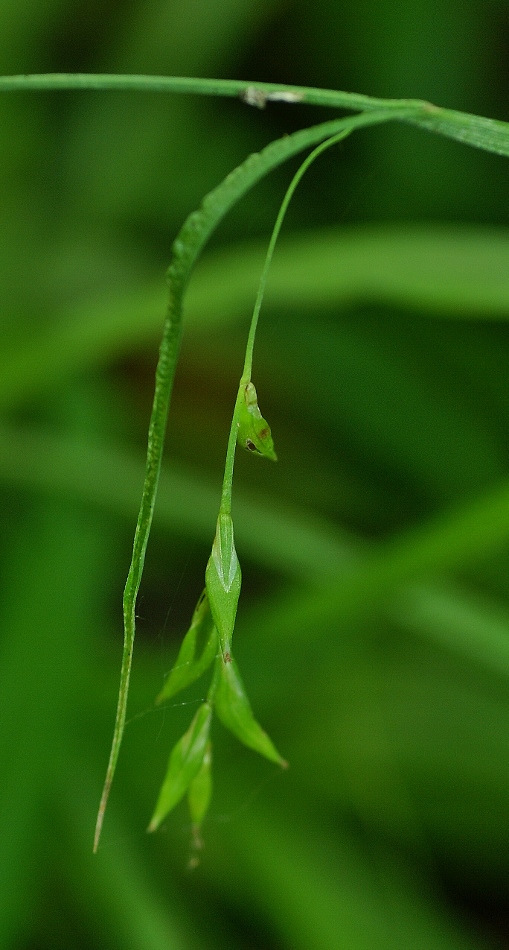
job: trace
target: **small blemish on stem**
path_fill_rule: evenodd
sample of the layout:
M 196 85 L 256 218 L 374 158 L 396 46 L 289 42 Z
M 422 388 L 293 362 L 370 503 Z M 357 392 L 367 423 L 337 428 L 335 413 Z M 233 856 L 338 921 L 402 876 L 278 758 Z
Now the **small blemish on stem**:
M 247 104 L 255 107 L 261 109 L 265 108 L 268 97 L 266 93 L 256 86 L 250 85 L 240 93 L 240 98 Z
M 266 95 L 266 101 L 277 101 L 289 103 L 297 103 L 304 100 L 304 94 L 290 91 L 281 91 L 275 91 Z
M 304 100 L 304 94 L 300 92 L 296 92 L 288 90 L 276 90 L 272 92 L 266 92 L 255 85 L 249 85 L 240 94 L 240 98 L 247 104 L 255 107 L 261 109 L 265 108 L 267 102 L 272 102 L 297 103 Z

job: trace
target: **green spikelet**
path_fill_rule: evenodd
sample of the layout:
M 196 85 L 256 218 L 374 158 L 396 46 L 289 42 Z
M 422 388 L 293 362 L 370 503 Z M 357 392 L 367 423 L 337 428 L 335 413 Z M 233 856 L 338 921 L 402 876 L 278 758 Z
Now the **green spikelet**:
M 272 460 L 277 461 L 270 427 L 261 414 L 258 405 L 256 389 L 253 383 L 249 382 L 245 385 L 244 396 L 240 409 L 237 439 L 239 445 L 255 454 Z

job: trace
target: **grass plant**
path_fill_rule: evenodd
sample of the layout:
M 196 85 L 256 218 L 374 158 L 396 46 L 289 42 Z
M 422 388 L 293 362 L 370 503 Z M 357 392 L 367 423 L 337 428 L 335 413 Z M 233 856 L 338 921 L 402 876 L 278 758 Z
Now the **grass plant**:
M 485 827 L 475 817 L 482 788 L 488 788 L 498 815 L 507 801 L 507 768 L 497 772 L 506 743 L 507 704 L 503 694 L 509 674 L 507 591 L 498 562 L 509 541 L 509 491 L 505 468 L 482 427 L 468 424 L 476 414 L 454 404 L 454 384 L 444 385 L 422 416 L 439 445 L 447 445 L 451 422 L 458 439 L 452 468 L 422 446 L 421 433 L 405 429 L 408 406 L 418 419 L 423 393 L 432 392 L 436 369 L 431 359 L 420 375 L 391 370 L 391 353 L 377 314 L 373 319 L 373 347 L 358 328 L 332 327 L 331 352 L 344 354 L 343 405 L 332 373 L 323 368 L 314 402 L 301 409 L 307 371 L 318 377 L 328 349 L 298 311 L 309 298 L 318 309 L 355 299 L 405 307 L 435 318 L 443 362 L 456 350 L 438 318 L 451 317 L 450 325 L 506 321 L 509 310 L 506 233 L 420 226 L 354 230 L 347 236 L 316 229 L 297 241 L 279 235 L 288 206 L 303 175 L 325 151 L 360 130 L 397 122 L 498 156 L 509 157 L 509 123 L 444 108 L 416 99 L 386 99 L 293 85 L 134 75 L 43 74 L 0 77 L 0 93 L 120 92 L 234 97 L 253 108 L 320 106 L 357 112 L 283 135 L 236 166 L 188 217 L 174 240 L 167 276 L 167 307 L 156 373 L 141 501 L 123 602 L 124 642 L 113 740 L 95 831 L 96 852 L 125 729 L 140 589 L 152 524 L 171 524 L 206 547 L 214 521 L 216 526 L 202 594 L 155 703 L 158 710 L 174 708 L 174 698 L 189 689 L 194 711 L 174 745 L 148 830 L 156 831 L 186 795 L 190 819 L 191 867 L 197 868 L 203 823 L 211 808 L 214 716 L 241 743 L 278 767 L 305 762 L 317 772 L 320 795 L 389 841 L 399 840 L 429 868 L 433 863 L 426 825 L 437 838 L 448 828 L 454 850 L 475 843 L 478 866 L 487 866 L 498 822 Z M 326 950 L 339 929 L 344 949 L 393 945 L 393 905 L 398 922 L 397 946 L 468 950 L 488 945 L 443 913 L 381 843 L 366 857 L 345 822 L 339 853 L 330 847 L 301 777 L 302 795 L 290 787 L 272 809 L 254 805 L 255 830 L 241 816 L 217 848 L 218 825 L 211 828 L 215 884 L 225 894 L 229 860 L 243 869 L 228 898 L 241 905 L 253 879 L 264 915 L 290 946 Z M 56 323 L 8 346 L 0 379 L 0 403 L 10 415 L 0 429 L 0 476 L 7 486 L 67 496 L 131 519 L 142 474 L 139 457 L 90 439 L 84 452 L 76 417 L 94 415 L 78 386 L 67 436 L 18 423 L 14 409 L 74 371 L 98 364 L 113 351 L 151 337 L 161 294 L 153 281 L 136 294 L 118 294 L 103 312 L 101 302 L 88 302 L 85 319 Z M 229 331 L 249 298 L 260 260 L 260 241 L 197 261 L 226 216 L 261 180 L 306 150 L 311 150 L 292 178 L 280 208 L 262 269 L 230 426 L 221 492 L 184 465 L 165 471 L 164 447 L 186 311 L 200 313 L 206 303 L 210 328 Z M 332 434 L 349 400 L 358 425 L 351 452 L 371 450 L 386 473 L 397 467 L 391 490 L 396 505 L 418 476 L 426 487 L 410 521 L 398 520 L 388 537 L 363 538 L 316 511 L 308 513 L 296 502 L 277 507 L 236 486 L 233 508 L 233 476 L 237 445 L 272 461 L 283 453 L 259 407 L 257 389 L 274 414 L 291 390 L 290 408 L 309 436 L 306 412 Z M 51 583 L 46 566 L 65 554 L 80 580 L 63 614 L 57 612 L 51 663 L 65 650 L 66 611 L 79 632 L 71 663 L 82 657 L 86 626 L 79 605 L 99 583 L 86 555 L 101 548 L 101 523 L 50 509 L 31 513 L 38 533 L 26 579 L 29 596 L 20 615 L 5 614 L 14 631 L 36 626 L 40 610 L 48 614 L 50 583 L 57 598 L 66 589 L 62 570 Z M 297 311 L 281 333 L 296 390 L 284 374 L 268 394 L 263 381 L 272 374 L 279 331 L 261 341 L 256 390 L 252 377 L 255 338 L 265 289 L 275 305 Z M 162 903 L 126 873 L 127 854 L 108 871 L 120 894 L 143 895 L 144 930 L 125 945 L 150 950 L 165 946 L 167 927 Z M 242 575 L 237 547 L 248 550 L 246 577 L 254 563 L 289 582 L 276 587 L 275 595 L 237 619 Z M 456 704 L 446 730 L 459 758 L 444 765 L 441 726 L 411 722 L 421 715 L 427 684 L 445 718 L 451 694 Z M 480 339 L 490 368 L 482 379 L 500 426 L 509 396 L 488 334 Z M 230 782 L 247 801 L 253 774 L 233 762 L 213 770 L 220 800 Z M 415 805 L 420 772 L 428 766 L 452 775 L 441 798 Z M 472 670 L 479 733 L 491 732 L 487 754 L 476 759 L 465 714 Z M 364 381 L 378 365 L 394 401 L 386 420 Z M 30 657 L 12 648 L 3 672 L 5 693 L 14 697 L 21 670 L 30 668 Z M 287 662 L 298 727 L 284 742 L 289 686 L 272 684 L 273 670 Z M 476 383 L 477 336 L 456 361 L 466 389 Z M 69 704 L 66 690 L 52 697 L 38 728 L 49 731 Z M 46 781 L 42 760 L 35 757 L 20 821 L 30 821 L 30 783 Z M 331 717 L 330 750 L 318 706 L 336 699 L 342 713 Z M 307 830 L 299 839 L 284 820 L 287 802 Z M 452 787 L 471 776 L 458 819 Z M 236 623 L 243 627 L 242 663 L 231 645 Z M 407 344 L 408 363 L 421 367 L 417 336 Z M 381 655 L 371 624 L 390 640 L 393 649 Z M 277 734 L 274 742 L 254 715 L 259 706 Z M 437 755 L 430 764 L 426 758 L 426 728 L 432 733 Z M 171 945 L 190 947 L 182 920 Z M 30 546 L 30 524 L 20 539 L 20 563 Z M 20 588 L 15 558 L 10 566 L 13 589 Z M 369 509 L 360 479 L 353 494 Z M 323 264 L 328 254 L 336 263 L 344 252 L 343 269 Z M 214 459 L 221 439 L 215 431 L 209 447 Z M 342 880 L 339 911 L 332 880 Z M 392 741 L 392 721 L 406 724 Z M 139 299 L 152 301 L 139 319 Z M 29 735 L 21 735 L 20 756 L 29 743 Z M 349 334 L 359 333 L 349 357 Z M 210 684 L 203 693 L 202 677 L 210 671 Z M 263 675 L 253 660 L 256 643 Z

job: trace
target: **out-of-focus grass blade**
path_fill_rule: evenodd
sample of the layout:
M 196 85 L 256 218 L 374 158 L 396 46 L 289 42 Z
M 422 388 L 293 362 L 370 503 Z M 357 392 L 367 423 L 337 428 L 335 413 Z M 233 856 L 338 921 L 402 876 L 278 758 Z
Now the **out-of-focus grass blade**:
M 509 315 L 509 233 L 502 228 L 461 225 L 408 223 L 404 224 L 381 224 L 311 230 L 281 237 L 272 263 L 265 303 L 278 308 L 307 307 L 311 308 L 374 301 L 418 309 L 431 315 L 454 317 L 507 319 Z M 248 310 L 264 248 L 256 241 L 232 248 L 226 248 L 203 257 L 189 288 L 187 302 L 189 328 L 213 327 Z
M 89 844 L 90 828 L 95 816 L 97 791 L 82 777 L 91 775 L 90 763 L 76 756 L 76 749 L 69 749 L 66 761 L 69 773 L 61 784 L 58 801 L 63 817 L 64 837 L 59 837 L 52 848 L 60 858 L 68 881 L 72 884 L 77 906 L 85 918 L 93 922 L 93 932 L 99 934 L 104 946 L 119 945 L 128 950 L 197 950 L 205 945 L 218 950 L 223 946 L 220 924 L 211 933 L 203 926 L 192 904 L 188 905 L 175 883 L 175 878 L 167 863 L 159 875 L 152 856 L 148 857 L 144 841 L 134 842 L 131 815 L 123 822 L 113 801 L 108 824 L 108 840 L 103 840 L 98 858 L 92 854 Z
M 267 293 L 267 304 L 278 307 L 318 307 L 350 304 L 355 301 L 388 302 L 442 316 L 505 320 L 509 317 L 509 240 L 504 230 L 437 225 L 385 226 L 348 229 L 328 229 L 281 240 L 273 262 Z M 162 281 L 97 302 L 79 301 L 36 339 L 27 339 L 22 347 L 0 354 L 0 406 L 11 406 L 66 378 L 152 340 L 160 332 L 165 306 L 165 289 Z M 265 246 L 256 242 L 207 255 L 196 269 L 186 298 L 186 318 L 189 328 L 204 329 L 243 319 L 251 309 Z
M 56 436 L 44 430 L 24 430 L 1 426 L 0 431 L 0 478 L 6 483 L 52 494 L 62 494 L 130 518 L 136 516 L 144 473 L 144 460 L 125 450 L 101 443 Z M 237 490 L 235 500 L 238 524 L 235 537 L 251 555 L 272 569 L 308 579 L 328 573 L 334 577 L 338 566 L 349 560 L 347 548 L 351 540 L 318 516 L 293 506 L 271 501 Z M 155 517 L 159 524 L 197 540 L 209 542 L 216 522 L 218 497 L 217 486 L 195 470 L 174 461 L 162 471 Z
M 421 635 L 430 641 L 462 657 L 470 656 L 476 664 L 498 675 L 503 671 L 509 671 L 509 619 L 506 609 L 486 598 L 451 583 L 437 582 L 433 585 L 411 585 L 397 596 L 391 606 L 389 615 L 405 629 Z
M 259 346 L 267 375 L 272 381 L 272 397 L 276 405 L 293 393 L 288 406 L 294 431 L 298 431 L 300 414 L 306 419 L 312 436 L 314 426 L 322 426 L 326 436 L 342 455 L 353 442 L 354 456 L 369 460 L 391 484 L 411 486 L 438 505 L 479 492 L 506 474 L 497 418 L 481 401 L 464 397 L 469 383 L 483 388 L 488 376 L 479 358 L 477 369 L 460 376 L 457 353 L 443 354 L 438 346 L 434 356 L 435 338 L 444 328 L 418 320 L 413 330 L 403 317 L 385 311 L 366 314 L 324 315 L 314 321 L 305 310 L 287 321 L 281 318 Z M 449 335 L 460 352 L 464 337 L 471 340 L 480 329 L 489 355 L 495 355 L 497 347 L 487 345 L 487 328 L 448 327 Z M 383 518 L 384 494 L 378 494 L 378 508 Z M 367 463 L 359 460 L 357 464 L 361 478 Z M 288 448 L 296 457 L 295 445 Z
M 480 950 L 487 945 L 463 929 L 437 897 L 387 851 L 366 850 L 343 832 L 336 822 L 332 828 L 314 812 L 308 811 L 285 795 L 284 813 L 279 814 L 275 802 L 271 801 L 270 811 L 258 805 L 250 807 L 248 815 L 239 814 L 234 823 L 223 826 L 221 843 L 214 846 L 214 880 L 227 896 L 241 907 L 249 894 L 270 927 L 275 929 L 285 944 L 297 950 L 388 950 L 401 947 L 412 950 Z M 231 864 L 243 868 L 231 881 Z M 235 781 L 242 787 L 241 775 Z
M 2 860 L 0 864 L 0 945 L 8 947 L 24 943 L 33 923 L 32 917 L 20 912 L 20 906 L 34 906 L 43 880 L 37 877 L 35 857 L 46 849 L 46 837 L 55 833 L 55 825 L 43 820 L 48 800 L 64 781 L 61 752 L 70 735 L 68 729 L 75 713 L 76 697 L 84 687 L 79 672 L 87 666 L 87 653 L 90 649 L 90 624 L 104 571 L 103 533 L 96 518 L 62 502 L 35 506 L 25 510 L 23 526 L 14 544 L 3 552 L 1 623 L 2 634 L 0 669 L 0 752 L 2 764 L 2 780 L 0 784 L 0 839 L 2 843 Z
M 265 622 L 261 610 L 257 620 L 264 629 L 264 635 L 294 639 L 298 636 L 308 637 L 311 627 L 322 624 L 339 623 L 370 610 L 370 605 L 387 602 L 390 595 L 404 584 L 422 576 L 461 568 L 480 561 L 489 553 L 497 552 L 508 543 L 509 519 L 509 486 L 504 482 L 482 497 L 454 509 L 449 509 L 414 530 L 406 531 L 386 544 L 378 545 L 373 553 L 345 572 L 333 582 L 326 580 L 320 590 L 282 595 L 277 606 L 273 605 Z
M 306 685 L 301 707 L 292 709 L 292 721 L 286 725 L 289 754 L 301 781 L 313 796 L 322 796 L 346 813 L 353 807 L 365 825 L 383 832 L 427 861 L 434 850 L 448 855 L 447 860 L 460 869 L 466 858 L 474 872 L 491 873 L 502 880 L 507 877 L 509 840 L 509 793 L 505 763 L 509 722 L 509 708 L 505 685 L 494 682 L 492 677 L 458 661 L 458 656 L 444 655 L 425 643 L 391 635 L 389 650 L 380 641 L 385 629 L 377 627 L 376 635 L 364 632 L 357 638 L 357 651 L 338 643 L 337 632 L 323 644 L 323 658 Z M 279 697 L 280 717 L 292 693 Z M 310 700 L 319 689 L 321 703 L 315 706 Z
M 341 589 L 352 571 L 356 583 L 372 587 L 373 603 L 388 590 L 397 621 L 408 602 L 408 621 L 448 648 L 457 649 L 503 676 L 509 675 L 509 661 L 505 645 L 505 616 L 467 595 L 465 599 L 439 587 L 429 602 L 425 617 L 422 613 L 423 588 L 414 585 L 416 577 L 470 562 L 498 549 L 509 537 L 509 485 L 504 484 L 457 512 L 438 520 L 406 540 L 410 556 L 399 555 L 396 542 L 375 552 L 351 536 L 343 535 L 310 513 L 266 499 L 236 493 L 236 539 L 249 556 L 269 568 L 322 587 L 329 577 Z M 8 483 L 78 499 L 129 517 L 136 514 L 143 474 L 143 461 L 113 447 L 56 437 L 43 431 L 23 431 L 5 427 L 0 430 L 0 477 Z M 156 522 L 200 541 L 207 541 L 213 529 L 217 505 L 217 489 L 192 470 L 175 464 L 161 475 L 159 498 L 155 513 Z M 271 631 L 276 621 L 271 608 L 265 619 L 257 624 L 257 639 L 264 638 L 266 629 Z M 354 612 L 370 608 L 370 600 L 359 589 Z M 403 592 L 397 592 L 394 585 L 405 583 L 405 579 L 413 584 Z M 466 625 L 463 637 L 459 618 L 463 617 Z M 450 627 L 451 610 L 457 620 Z M 432 621 L 431 608 L 439 626 Z

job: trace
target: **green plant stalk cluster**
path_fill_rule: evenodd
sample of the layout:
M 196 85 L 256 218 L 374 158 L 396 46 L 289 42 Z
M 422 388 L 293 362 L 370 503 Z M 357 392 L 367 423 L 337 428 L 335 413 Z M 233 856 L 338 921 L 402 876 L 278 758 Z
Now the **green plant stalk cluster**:
M 188 217 L 173 245 L 173 258 L 167 273 L 169 299 L 156 372 L 155 391 L 149 428 L 146 469 L 142 498 L 134 539 L 132 559 L 123 596 L 124 640 L 117 707 L 112 744 L 94 835 L 94 852 L 98 847 L 107 803 L 117 763 L 125 725 L 135 634 L 136 604 L 153 515 L 161 466 L 166 425 L 182 330 L 182 313 L 183 297 L 194 265 L 200 252 L 217 225 L 236 201 L 258 181 L 276 167 L 305 148 L 337 135 L 344 137 L 356 129 L 406 116 L 415 111 L 414 106 L 405 106 L 398 110 L 380 110 L 331 121 L 295 133 L 273 142 L 261 152 L 249 156 L 244 163 L 227 176 L 221 184 L 206 196 L 200 208 Z M 220 525 L 209 566 L 209 587 L 216 580 L 216 591 L 223 589 L 221 609 L 211 604 L 222 638 L 223 659 L 227 658 L 236 609 L 230 589 L 238 596 L 240 592 L 240 570 L 233 543 L 233 530 L 229 509 L 239 406 L 238 398 L 234 415 L 235 433 L 231 430 L 219 519 Z M 231 585 L 225 592 L 221 578 Z
M 258 408 L 256 392 L 250 378 L 254 337 L 268 267 L 287 204 L 301 176 L 320 151 L 359 128 L 392 120 L 404 121 L 497 154 L 509 156 L 509 124 L 438 107 L 420 100 L 384 100 L 331 90 L 310 89 L 276 84 L 168 77 L 49 74 L 45 75 L 0 77 L 0 91 L 79 89 L 113 89 L 237 96 L 247 104 L 262 108 L 272 101 L 362 110 L 358 116 L 324 123 L 274 142 L 257 155 L 252 155 L 205 198 L 201 208 L 188 217 L 173 246 L 173 259 L 167 274 L 169 299 L 156 375 L 155 393 L 150 423 L 145 480 L 133 547 L 132 559 L 124 594 L 124 643 L 118 702 L 111 752 L 97 822 L 93 849 L 97 850 L 107 801 L 117 762 L 124 729 L 135 632 L 135 608 L 154 509 L 169 405 L 182 330 L 182 299 L 197 256 L 221 219 L 239 198 L 272 169 L 305 148 L 321 142 L 300 168 L 281 207 L 269 248 L 247 346 L 244 371 L 237 396 L 228 447 L 217 532 L 206 575 L 210 614 L 206 622 L 196 614 L 184 641 L 180 667 L 192 669 L 195 679 L 206 669 L 220 647 L 209 696 L 170 758 L 171 783 L 165 780 L 165 815 L 168 811 L 168 789 L 186 774 L 192 820 L 199 825 L 206 811 L 211 790 L 209 729 L 213 707 L 225 724 L 247 744 L 283 765 L 281 758 L 267 738 L 247 736 L 258 730 L 230 650 L 241 579 L 233 538 L 231 499 L 235 445 L 240 434 L 240 443 L 255 453 L 275 458 L 270 431 Z M 176 664 L 160 698 L 183 688 Z M 159 801 L 150 828 L 162 821 Z M 206 612 L 201 601 L 196 610 Z M 203 641 L 201 649 L 197 645 L 200 635 Z

